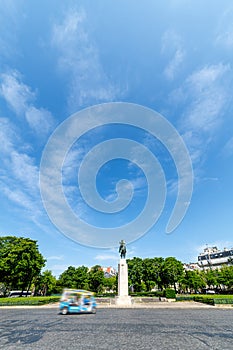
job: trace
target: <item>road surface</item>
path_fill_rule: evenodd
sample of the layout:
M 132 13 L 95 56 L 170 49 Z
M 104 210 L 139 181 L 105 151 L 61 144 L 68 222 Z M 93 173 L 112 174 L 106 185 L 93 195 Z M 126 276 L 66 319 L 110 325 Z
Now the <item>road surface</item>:
M 57 308 L 5 309 L 0 308 L 0 349 L 37 350 L 69 349 L 82 350 L 127 350 L 133 349 L 141 350 L 189 349 L 228 350 L 233 349 L 233 309 L 177 309 L 173 308 L 135 309 L 98 309 L 96 315 L 89 314 L 69 315 L 64 316 L 59 314 Z

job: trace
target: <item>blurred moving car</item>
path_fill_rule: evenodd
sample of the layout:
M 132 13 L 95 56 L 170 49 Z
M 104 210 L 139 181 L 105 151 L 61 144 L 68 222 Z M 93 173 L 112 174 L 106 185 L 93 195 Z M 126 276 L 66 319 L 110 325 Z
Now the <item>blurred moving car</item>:
M 63 292 L 62 296 L 60 300 L 59 309 L 61 314 L 65 315 L 71 313 L 92 313 L 92 314 L 96 313 L 96 301 L 92 292 L 84 290 L 68 289 L 64 289 Z
M 25 297 L 30 296 L 32 295 L 31 291 L 23 291 L 17 290 L 13 290 L 9 292 L 8 297 Z
M 206 290 L 206 294 L 215 294 L 215 290 Z

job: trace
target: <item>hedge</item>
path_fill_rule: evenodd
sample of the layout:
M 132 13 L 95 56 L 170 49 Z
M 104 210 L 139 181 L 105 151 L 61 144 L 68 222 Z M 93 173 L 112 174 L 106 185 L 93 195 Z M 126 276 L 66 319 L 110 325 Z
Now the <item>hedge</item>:
M 168 299 L 174 299 L 176 298 L 176 294 L 175 290 L 170 288 L 166 288 L 165 291 L 165 297 Z
M 25 297 L 5 298 L 0 298 L 0 306 L 7 306 L 24 305 L 33 306 L 37 305 L 41 305 L 59 302 L 61 296 L 53 297 L 47 296 L 49 297 Z
M 209 297 L 195 296 L 193 299 L 194 301 L 204 303 L 211 305 L 214 305 L 214 299 Z
M 145 292 L 133 292 L 129 293 L 130 296 L 135 297 L 157 297 L 164 296 L 164 291 L 153 291 L 147 292 L 143 291 Z
M 214 298 L 214 304 L 233 304 L 233 298 Z
M 176 297 L 176 301 L 193 301 L 194 300 L 194 296 L 190 296 L 192 295 L 188 296 L 178 296 Z

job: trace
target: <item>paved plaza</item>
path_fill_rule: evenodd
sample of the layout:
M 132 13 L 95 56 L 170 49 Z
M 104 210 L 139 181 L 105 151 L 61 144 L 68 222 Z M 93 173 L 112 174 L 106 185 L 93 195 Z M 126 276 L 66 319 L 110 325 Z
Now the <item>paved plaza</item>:
M 45 308 L 0 308 L 0 349 L 37 350 L 69 349 L 82 350 L 112 350 L 125 350 L 135 349 L 139 350 L 188 349 L 228 350 L 233 349 L 233 309 L 207 308 L 202 307 L 190 308 L 169 307 L 143 308 L 130 308 L 126 309 L 114 308 L 99 308 L 96 315 L 79 314 L 63 316 L 59 314 L 57 308 L 51 307 Z

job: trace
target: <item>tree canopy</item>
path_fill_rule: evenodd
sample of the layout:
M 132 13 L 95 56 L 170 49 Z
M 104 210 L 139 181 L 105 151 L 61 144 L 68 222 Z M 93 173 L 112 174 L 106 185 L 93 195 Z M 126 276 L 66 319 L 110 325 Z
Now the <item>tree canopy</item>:
M 29 290 L 34 278 L 35 278 L 39 275 L 41 270 L 45 265 L 46 261 L 41 254 L 38 249 L 37 241 L 27 238 L 11 236 L 4 237 L 0 237 L 0 281 L 6 284 L 10 289 L 14 289 Z
M 42 271 L 46 261 L 38 249 L 37 241 L 27 238 L 11 236 L 0 237 L 0 294 L 6 294 L 9 289 L 25 290 L 34 289 L 35 293 L 44 295 L 60 292 L 64 288 L 89 289 L 100 294 L 104 291 L 115 291 L 117 288 L 117 276 L 105 277 L 103 270 L 99 264 L 89 268 L 83 265 L 78 267 L 70 266 L 56 279 L 49 270 Z M 131 291 L 138 292 L 151 291 L 154 287 L 160 290 L 171 287 L 176 291 L 189 292 L 198 292 L 208 288 L 215 289 L 219 291 L 231 291 L 233 287 L 233 267 L 231 262 L 220 269 L 194 270 L 185 270 L 182 262 L 173 257 L 161 258 L 163 257 L 145 258 L 135 257 L 131 259 L 127 259 L 128 267 L 129 286 Z

